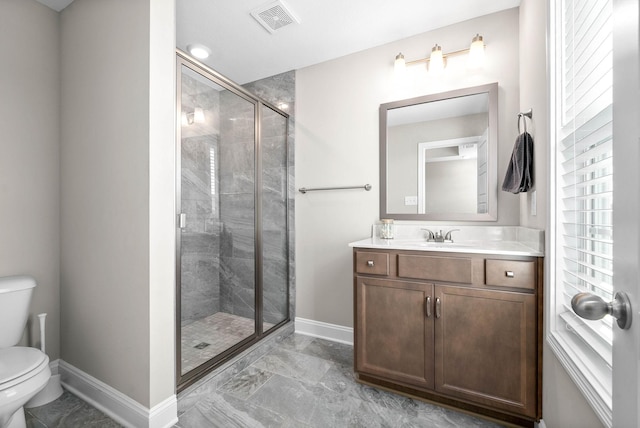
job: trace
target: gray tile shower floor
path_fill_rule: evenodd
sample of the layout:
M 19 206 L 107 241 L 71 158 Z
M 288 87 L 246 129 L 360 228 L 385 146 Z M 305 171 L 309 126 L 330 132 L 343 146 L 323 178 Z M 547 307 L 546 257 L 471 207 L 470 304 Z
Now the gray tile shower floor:
M 255 320 L 221 312 L 214 314 L 182 326 L 181 339 L 182 372 L 185 373 L 204 363 L 216 355 L 254 333 L 255 327 Z
M 253 318 L 247 318 L 223 312 L 218 312 L 211 315 L 182 326 L 181 337 L 181 346 L 182 372 L 185 373 L 208 361 L 215 356 L 253 334 L 255 330 L 255 322 Z M 274 325 L 265 322 L 263 327 L 266 331 Z
M 178 397 L 179 422 L 174 428 L 237 427 L 293 427 L 297 428 L 314 427 L 328 428 L 333 427 L 499 427 L 500 425 L 462 413 L 359 384 L 353 379 L 353 347 L 293 333 L 284 339 L 273 349 L 225 382 L 218 382 L 215 377 Z M 97 411 L 66 392 L 60 400 L 27 412 L 28 427 L 115 427 L 119 426 Z

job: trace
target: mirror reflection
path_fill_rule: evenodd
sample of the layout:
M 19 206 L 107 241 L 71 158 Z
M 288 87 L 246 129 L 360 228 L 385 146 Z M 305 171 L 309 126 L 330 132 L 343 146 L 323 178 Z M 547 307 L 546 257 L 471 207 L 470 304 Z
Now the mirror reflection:
M 381 189 L 381 218 L 428 220 L 495 220 L 496 169 L 495 158 L 497 144 L 496 137 L 497 83 L 381 105 L 380 113 L 381 129 L 381 176 L 384 180 Z

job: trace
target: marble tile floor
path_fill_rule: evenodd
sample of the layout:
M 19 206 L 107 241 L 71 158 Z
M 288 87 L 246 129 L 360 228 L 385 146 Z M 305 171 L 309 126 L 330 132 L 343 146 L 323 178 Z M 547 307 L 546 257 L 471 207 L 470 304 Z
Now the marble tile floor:
M 237 428 L 270 427 L 301 428 L 386 427 L 419 428 L 493 428 L 501 425 L 463 413 L 359 384 L 353 378 L 353 347 L 297 334 L 292 334 L 279 342 L 278 346 L 231 377 L 219 382 L 215 376 L 178 396 L 179 422 L 172 428 Z M 26 410 L 27 428 L 90 427 L 112 428 L 121 426 L 67 391 L 59 399 L 44 406 Z
M 282 340 L 276 348 L 245 368 L 227 381 L 217 382 L 215 378 L 178 397 L 179 422 L 175 427 L 184 428 L 209 427 L 287 427 L 304 428 L 319 427 L 324 428 L 341 427 L 436 427 L 500 427 L 489 421 L 427 403 L 359 384 L 353 378 L 353 347 L 297 334 L 292 334 Z
M 74 428 L 78 427 L 95 428 L 116 428 L 121 426 L 106 415 L 66 390 L 58 399 L 48 404 L 38 407 L 25 409 L 26 428 Z

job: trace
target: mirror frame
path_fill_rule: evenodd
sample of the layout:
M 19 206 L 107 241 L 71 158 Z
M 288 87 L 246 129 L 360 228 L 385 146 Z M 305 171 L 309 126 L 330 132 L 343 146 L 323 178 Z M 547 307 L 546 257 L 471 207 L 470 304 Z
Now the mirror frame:
M 386 218 L 398 220 L 449 221 L 497 221 L 498 203 L 497 205 L 498 185 L 497 177 L 498 169 L 497 161 L 498 155 L 498 82 L 478 86 L 465 88 L 381 104 L 379 109 L 380 183 L 380 218 Z M 488 184 L 487 200 L 488 208 L 488 213 L 435 213 L 413 214 L 391 213 L 387 211 L 387 114 L 389 110 L 442 100 L 479 94 L 488 92 L 489 100 L 488 122 L 489 128 L 489 141 L 487 158 Z

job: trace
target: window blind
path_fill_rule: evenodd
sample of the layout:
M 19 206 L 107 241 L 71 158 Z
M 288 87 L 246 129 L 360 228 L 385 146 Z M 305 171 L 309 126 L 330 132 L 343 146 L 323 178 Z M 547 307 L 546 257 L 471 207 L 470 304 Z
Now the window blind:
M 581 360 L 577 365 L 591 372 L 590 379 L 599 384 L 594 387 L 610 400 L 611 390 L 612 342 L 612 320 L 608 317 L 599 321 L 588 321 L 578 317 L 571 309 L 571 298 L 577 293 L 586 291 L 597 295 L 608 301 L 613 300 L 613 228 L 612 217 L 613 207 L 612 80 L 612 0 L 558 0 L 556 12 L 556 118 L 555 117 L 556 165 L 555 242 L 556 246 L 555 305 L 556 329 L 566 334 L 571 357 Z

